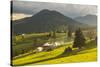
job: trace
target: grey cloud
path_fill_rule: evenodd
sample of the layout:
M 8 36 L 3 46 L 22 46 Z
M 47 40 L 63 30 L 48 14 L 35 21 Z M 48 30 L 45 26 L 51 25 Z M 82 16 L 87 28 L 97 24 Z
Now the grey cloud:
M 69 4 L 55 3 L 40 2 L 35 2 L 31 1 L 33 2 L 27 1 L 13 1 L 13 13 L 22 13 L 34 15 L 35 14 L 41 10 L 45 9 L 54 10 L 55 10 L 62 13 L 63 14 L 70 17 L 74 17 L 81 16 L 89 14 L 96 14 L 97 12 L 97 6 L 95 5 L 83 5 L 73 4 Z

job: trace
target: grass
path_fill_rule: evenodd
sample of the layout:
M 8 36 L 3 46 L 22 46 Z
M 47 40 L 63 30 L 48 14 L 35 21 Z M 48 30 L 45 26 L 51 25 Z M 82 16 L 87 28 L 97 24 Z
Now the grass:
M 25 56 L 25 57 L 14 60 L 13 63 L 15 65 L 22 65 L 30 63 L 33 63 L 38 61 L 47 59 L 56 57 L 57 56 L 61 54 L 64 50 L 62 50 L 66 47 L 60 47 L 60 48 L 53 50 L 49 52 L 41 52 L 36 54 L 32 54 L 28 56 Z
M 27 65 L 42 64 L 53 64 L 64 63 L 68 63 L 81 62 L 85 62 L 96 61 L 97 59 L 97 50 L 96 45 L 94 41 L 89 41 L 87 44 L 86 48 L 82 50 L 79 52 L 75 53 L 76 51 L 76 49 L 73 49 L 73 52 L 69 55 L 67 54 L 63 55 L 63 53 L 66 47 L 68 47 L 68 45 L 72 44 L 70 43 L 60 47 L 48 52 L 42 52 L 34 54 L 31 53 L 30 55 L 27 55 L 23 57 L 20 57 L 16 59 L 12 60 L 12 64 L 15 65 Z
M 92 49 L 80 52 L 76 55 L 73 55 L 68 57 L 64 57 L 60 58 L 47 61 L 36 63 L 34 64 L 53 64 L 66 63 L 71 63 L 82 62 L 86 62 L 97 61 L 97 54 L 96 50 L 98 49 L 94 48 Z M 84 54 L 84 52 L 85 52 L 85 53 Z M 87 54 L 87 52 L 88 52 L 88 53 Z
M 47 36 L 49 34 L 47 33 L 43 33 L 35 34 L 37 33 L 33 33 L 31 34 L 25 34 L 25 38 L 23 40 L 21 35 L 16 36 L 17 40 L 15 42 L 13 39 L 12 50 L 13 54 L 15 55 L 12 59 L 12 65 L 16 66 L 23 65 L 27 65 L 42 64 L 53 64 L 64 63 L 68 63 L 81 62 L 85 62 L 96 61 L 97 59 L 97 48 L 96 48 L 97 46 L 95 42 L 96 41 L 91 41 L 87 40 L 87 46 L 86 44 L 85 49 L 83 49 L 79 52 L 78 53 L 76 48 L 73 48 L 73 52 L 69 53 L 70 54 L 64 53 L 65 48 L 69 47 L 68 46 L 72 47 L 73 40 L 71 40 L 65 41 L 65 44 L 60 46 L 61 47 L 58 47 L 54 49 L 51 51 L 39 52 L 34 54 L 33 52 L 36 47 L 34 44 L 33 46 L 34 40 L 35 39 L 37 38 L 38 39 L 38 43 L 46 42 L 50 42 L 50 38 L 49 40 Z M 57 36 L 56 40 L 59 41 L 64 41 L 66 34 L 64 33 L 57 33 L 56 36 Z M 51 40 L 53 40 L 52 37 Z
M 30 51 L 31 50 L 33 50 L 37 48 L 37 46 L 41 46 L 42 44 L 46 42 L 50 42 L 50 40 L 52 41 L 53 39 L 52 38 L 50 39 L 49 40 L 47 36 L 49 34 L 47 33 L 39 33 L 35 34 L 37 33 L 34 33 L 30 34 L 25 34 L 24 40 L 21 35 L 13 36 L 12 50 L 13 57 L 17 56 L 21 54 L 23 54 Z M 57 38 L 56 39 L 57 41 L 62 40 L 64 39 L 65 33 L 57 33 Z M 38 44 L 34 44 L 34 39 L 36 39 L 37 43 Z

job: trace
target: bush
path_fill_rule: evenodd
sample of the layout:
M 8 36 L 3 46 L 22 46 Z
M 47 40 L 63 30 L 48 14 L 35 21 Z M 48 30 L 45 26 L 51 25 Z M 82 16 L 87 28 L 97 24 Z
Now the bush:
M 70 47 L 69 47 L 65 49 L 64 53 L 68 53 L 72 52 L 72 48 Z

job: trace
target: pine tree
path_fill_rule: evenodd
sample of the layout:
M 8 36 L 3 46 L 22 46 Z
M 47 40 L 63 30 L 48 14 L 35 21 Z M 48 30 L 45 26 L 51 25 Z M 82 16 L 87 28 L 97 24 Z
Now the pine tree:
M 56 36 L 56 31 L 53 31 L 53 36 L 52 36 L 55 40 Z
M 71 27 L 68 27 L 68 35 L 67 33 L 68 38 L 71 38 L 72 36 L 72 31 Z
M 95 40 L 96 46 L 97 44 L 97 37 L 96 35 Z
M 73 42 L 73 47 L 78 47 L 80 50 L 84 45 L 85 47 L 85 39 L 83 34 L 81 30 L 82 29 L 78 29 L 77 31 L 76 29 L 75 35 L 74 44 Z
M 69 38 L 72 37 L 72 33 L 69 29 L 68 31 L 68 36 Z

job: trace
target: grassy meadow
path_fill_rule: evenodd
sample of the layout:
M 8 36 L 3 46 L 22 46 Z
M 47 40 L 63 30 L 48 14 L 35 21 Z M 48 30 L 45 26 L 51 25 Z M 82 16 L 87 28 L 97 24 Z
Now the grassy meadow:
M 72 47 L 73 45 L 74 33 L 72 33 L 72 38 L 68 39 L 67 38 L 67 33 L 56 33 L 56 36 L 55 41 L 59 42 L 61 41 L 65 42 L 64 43 L 57 47 L 49 51 L 47 51 L 35 52 L 36 48 L 43 45 L 44 43 L 48 42 L 52 42 L 55 40 L 51 37 L 52 38 L 48 37 L 49 33 L 37 33 L 25 34 L 24 38 L 22 35 L 19 35 L 13 36 L 12 53 L 12 65 L 16 66 L 23 65 L 30 65 L 45 64 L 52 64 L 67 63 L 85 62 L 90 62 L 97 61 L 97 47 L 95 39 L 91 39 L 88 37 L 87 36 L 85 32 L 84 31 L 84 35 L 86 39 L 86 43 L 85 48 L 83 48 L 79 51 L 78 52 L 78 48 L 74 48 Z M 72 52 L 67 53 L 66 54 L 65 49 L 69 47 L 69 45 L 72 49 Z M 35 44 L 37 45 L 34 45 Z

